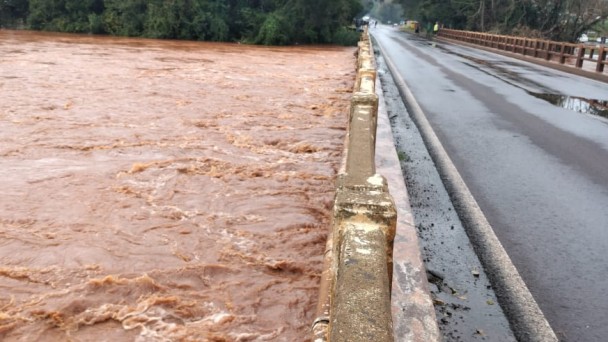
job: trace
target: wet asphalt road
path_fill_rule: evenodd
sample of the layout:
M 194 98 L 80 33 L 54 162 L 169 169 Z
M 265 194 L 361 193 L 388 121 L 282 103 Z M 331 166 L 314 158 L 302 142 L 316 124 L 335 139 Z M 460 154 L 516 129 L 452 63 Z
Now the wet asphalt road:
M 605 341 L 608 333 L 608 219 L 608 113 L 586 99 L 608 101 L 608 84 L 582 78 L 490 53 L 440 42 L 436 43 L 386 27 L 376 27 L 371 33 L 397 67 L 426 114 L 432 126 L 557 335 L 563 341 Z

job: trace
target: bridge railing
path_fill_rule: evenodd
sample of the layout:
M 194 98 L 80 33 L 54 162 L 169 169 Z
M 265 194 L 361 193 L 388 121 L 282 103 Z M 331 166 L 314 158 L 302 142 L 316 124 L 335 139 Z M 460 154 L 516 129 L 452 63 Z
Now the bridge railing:
M 378 110 L 378 97 L 375 92 L 376 72 L 371 44 L 368 33 L 364 31 L 359 46 L 356 83 L 351 100 L 347 138 L 345 144 L 345 158 L 338 178 L 333 210 L 332 226 L 325 253 L 324 269 L 321 279 L 318 308 L 312 329 L 313 341 L 350 342 L 364 342 L 368 341 L 389 342 L 394 341 L 391 306 L 392 253 L 397 221 L 396 209 L 385 178 L 376 173 L 375 161 L 376 134 Z
M 573 66 L 581 69 L 585 69 L 585 64 L 592 64 L 596 72 L 603 73 L 608 62 L 607 57 L 608 51 L 608 47 L 604 45 L 593 45 L 568 43 L 521 37 L 466 31 L 447 29 L 441 29 L 438 33 L 439 37 L 462 41 L 468 43 L 501 50 L 535 58 L 541 58 L 547 61 L 552 61 Z

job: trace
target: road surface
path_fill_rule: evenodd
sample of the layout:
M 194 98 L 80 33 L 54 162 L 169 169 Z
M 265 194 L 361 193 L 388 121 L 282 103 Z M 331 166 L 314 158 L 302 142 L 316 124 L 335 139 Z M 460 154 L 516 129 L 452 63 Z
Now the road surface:
M 608 84 L 571 75 L 501 56 L 461 46 L 431 41 L 387 27 L 378 26 L 371 33 L 411 89 L 435 131 L 557 335 L 564 341 L 604 341 L 608 333 L 606 317 L 608 302 L 605 291 L 608 286 L 608 153 L 608 110 L 604 101 L 608 101 Z

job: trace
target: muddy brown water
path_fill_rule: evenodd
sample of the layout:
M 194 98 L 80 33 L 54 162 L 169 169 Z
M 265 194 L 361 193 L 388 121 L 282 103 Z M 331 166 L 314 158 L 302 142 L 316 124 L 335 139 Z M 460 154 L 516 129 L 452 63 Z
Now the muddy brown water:
M 35 33 L 0 30 L 0 339 L 8 341 L 268 341 L 306 341 L 314 313 L 336 175 L 341 160 L 348 102 L 355 76 L 353 48 L 323 47 L 266 48 L 232 44 L 218 44 Z

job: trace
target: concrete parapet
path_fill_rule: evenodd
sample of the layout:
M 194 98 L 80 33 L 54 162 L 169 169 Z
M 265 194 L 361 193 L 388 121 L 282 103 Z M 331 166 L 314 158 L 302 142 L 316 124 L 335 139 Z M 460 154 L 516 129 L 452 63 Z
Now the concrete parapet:
M 349 131 L 347 140 L 349 153 L 347 153 L 346 162 L 346 174 L 352 183 L 356 183 L 365 184 L 368 177 L 375 174 L 375 165 L 374 161 L 375 151 L 375 136 L 376 124 L 377 98 L 375 94 L 358 97 L 354 95 L 351 107 L 351 113 L 349 123 Z M 356 102 L 361 100 L 361 104 Z
M 351 178 L 347 175 L 341 175 L 338 180 L 338 187 L 334 207 L 333 227 L 334 245 L 333 252 L 335 256 L 341 257 L 340 251 L 342 243 L 346 234 L 342 222 L 346 221 L 359 222 L 363 225 L 367 225 L 371 222 L 376 226 L 373 226 L 384 234 L 386 248 L 382 251 L 385 255 L 389 285 L 386 289 L 390 289 L 390 282 L 392 274 L 392 263 L 393 243 L 396 228 L 397 214 L 393 200 L 388 191 L 388 187 L 385 178 L 380 175 L 376 174 L 367 179 L 365 182 L 352 182 L 356 179 Z M 334 263 L 338 274 L 340 270 L 338 264 Z M 353 218 L 359 218 L 358 221 Z
M 364 215 L 374 222 L 385 225 L 388 230 L 384 231 L 388 239 L 394 238 L 394 228 L 396 217 L 396 212 L 392 198 L 388 191 L 388 186 L 384 177 L 378 174 L 368 177 L 364 182 L 360 182 L 346 174 L 338 176 L 336 195 L 334 209 L 334 220 L 342 220 L 358 215 Z
M 396 211 L 385 180 L 382 176 L 376 174 L 370 177 L 364 182 L 358 182 L 346 174 L 339 177 L 334 209 L 333 226 L 333 267 L 335 271 L 331 295 L 329 335 L 330 341 L 393 341 L 393 327 L 391 315 L 390 289 L 392 270 L 392 249 L 396 224 Z
M 412 211 L 396 148 L 393 139 L 391 125 L 383 97 L 383 89 L 375 89 L 379 98 L 378 121 L 376 136 L 376 170 L 385 177 L 397 211 L 396 235 L 393 244 L 393 270 L 391 296 L 393 325 L 395 342 L 438 342 L 442 340 L 441 334 L 438 327 L 432 298 L 430 293 Z
M 357 69 L 373 69 L 375 68 L 373 60 L 371 57 L 372 56 L 371 51 L 371 43 L 368 38 L 367 40 L 363 40 L 358 43 L 359 51 L 357 65 Z M 367 36 L 366 34 L 362 36 Z
M 336 261 L 337 273 L 333 294 L 329 341 L 358 342 L 366 342 L 371 341 L 386 342 L 393 341 L 393 330 L 390 306 L 390 295 L 386 252 L 387 248 L 385 235 L 382 226 L 370 220 L 364 215 L 356 215 L 340 221 L 338 228 L 341 232 L 340 243 L 336 245 L 339 249 L 339 257 Z
M 313 325 L 313 342 L 350 341 L 354 342 L 375 341 L 387 342 L 394 341 L 393 323 L 391 313 L 391 291 L 393 243 L 397 220 L 397 212 L 385 178 L 375 172 L 375 152 L 378 106 L 378 97 L 375 90 L 376 72 L 369 36 L 365 31 L 360 42 L 357 63 L 358 70 L 349 115 L 348 137 L 345 148 L 345 164 L 338 178 L 333 213 L 332 229 L 325 256 L 325 269 L 322 277 L 317 317 Z
M 376 69 L 361 68 L 357 74 L 357 80 L 355 86 L 355 92 L 358 93 L 370 94 L 374 94 L 376 74 Z

